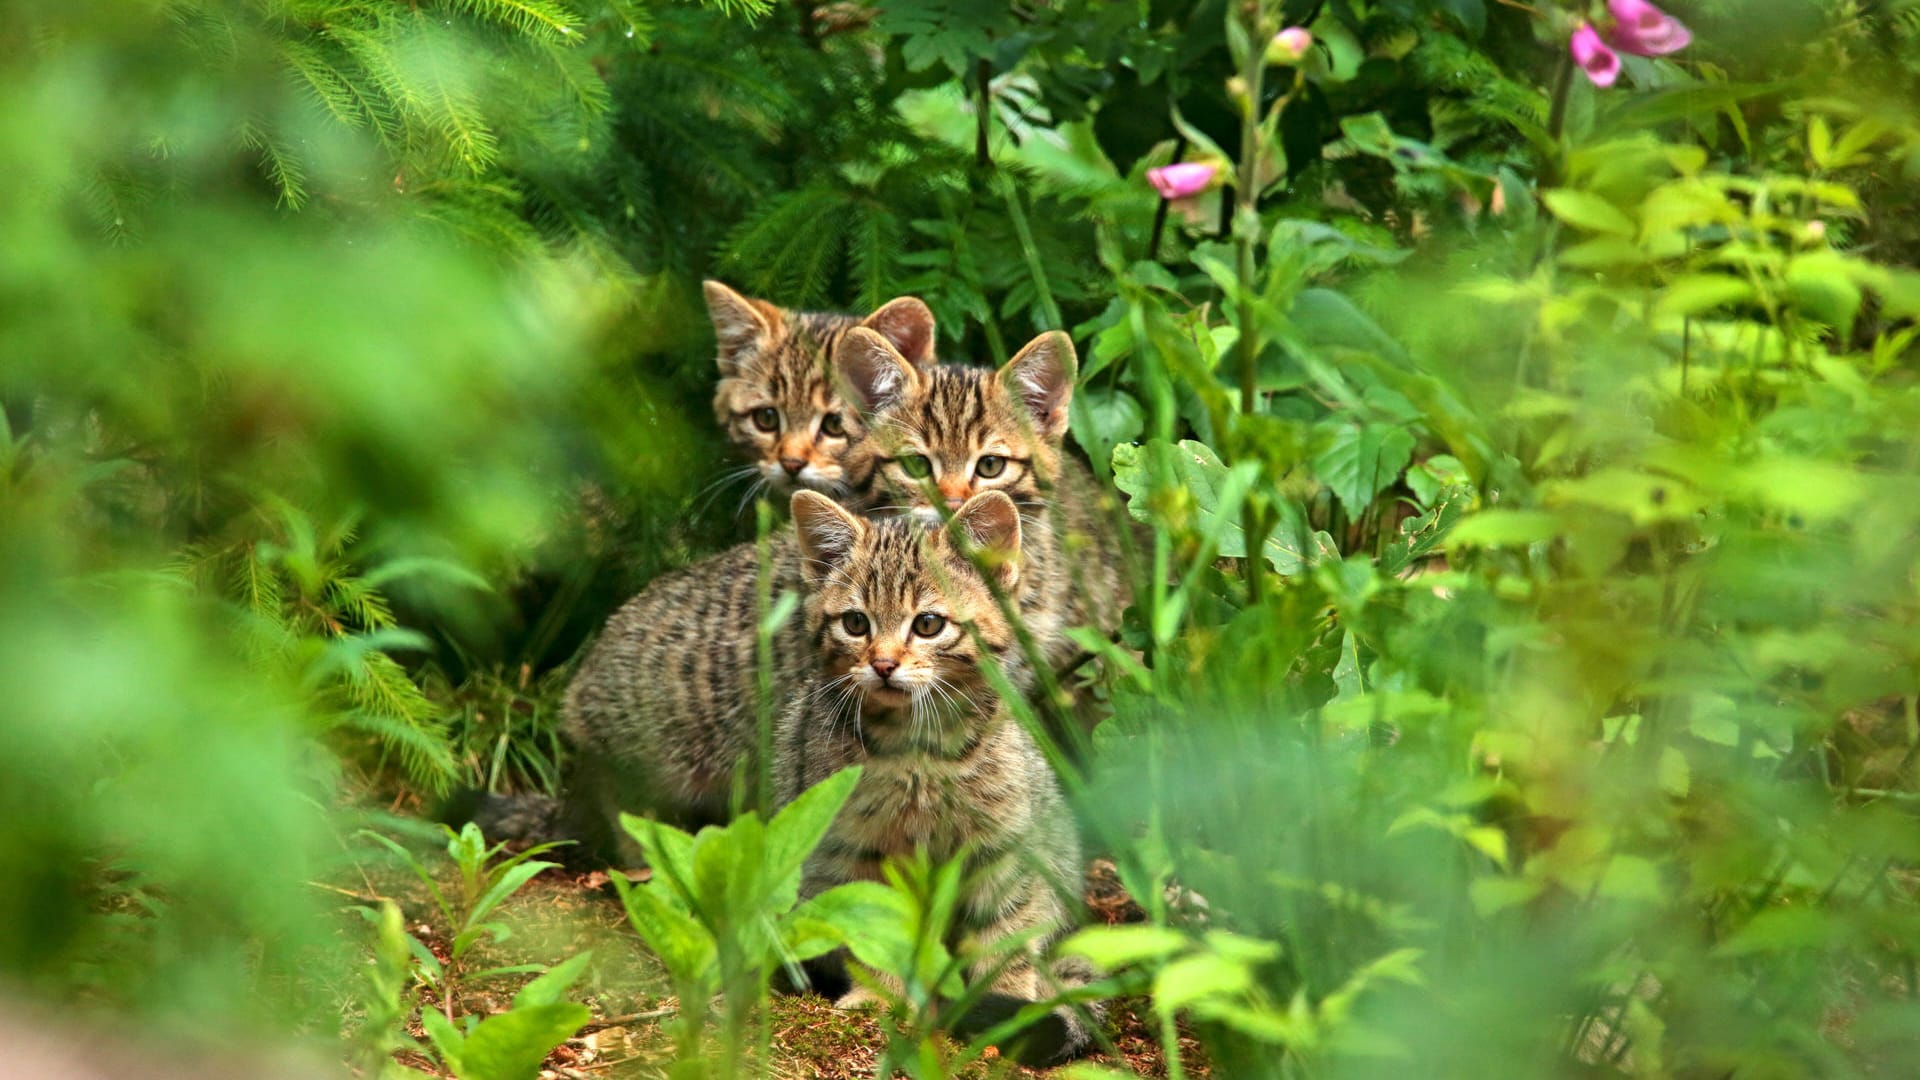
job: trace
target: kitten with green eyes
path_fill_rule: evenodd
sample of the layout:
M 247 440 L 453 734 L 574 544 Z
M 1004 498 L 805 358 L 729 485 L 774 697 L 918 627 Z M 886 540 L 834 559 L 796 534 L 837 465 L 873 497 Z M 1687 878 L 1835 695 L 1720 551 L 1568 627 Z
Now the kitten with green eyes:
M 561 800 L 529 796 L 469 796 L 474 821 L 493 839 L 568 839 L 579 842 L 566 853 L 572 862 L 638 864 L 638 849 L 617 825 L 619 812 L 647 813 L 689 827 L 726 819 L 737 767 L 752 764 L 759 737 L 756 697 L 759 560 L 753 544 L 744 544 L 657 578 L 611 616 L 568 687 L 562 730 L 570 749 Z M 704 289 L 716 336 L 719 379 L 713 407 L 728 437 L 748 457 L 752 491 L 811 489 L 856 502 L 871 486 L 869 459 L 846 464 L 867 433 L 857 414 L 843 404 L 830 379 L 830 350 L 853 329 L 880 336 L 916 364 L 931 366 L 935 326 L 931 311 L 917 298 L 896 298 L 864 318 L 787 310 L 708 280 Z M 778 633 L 773 648 L 775 686 L 791 685 L 805 668 L 805 641 L 796 619 Z M 781 533 L 772 547 L 773 595 L 801 588 L 797 549 L 791 534 Z
M 737 474 L 754 478 L 748 496 L 769 490 L 783 497 L 803 488 L 842 498 L 868 485 L 869 477 L 846 469 L 847 456 L 866 434 L 858 416 L 841 401 L 830 378 L 830 357 L 838 341 L 858 326 L 885 338 L 910 364 L 925 368 L 934 363 L 935 320 L 925 303 L 909 296 L 889 301 L 864 318 L 841 314 L 791 311 L 761 300 L 747 298 L 715 280 L 703 283 L 709 313 L 716 335 L 719 378 L 714 400 L 715 418 L 749 463 Z
M 1065 634 L 1066 629 L 1084 625 L 1109 634 L 1117 630 L 1132 593 L 1112 528 L 1109 501 L 1084 462 L 1062 448 L 1078 365 L 1070 337 L 1059 331 L 1039 335 L 998 371 L 945 365 L 927 370 L 912 364 L 881 335 L 855 328 L 841 338 L 833 358 L 838 377 L 867 420 L 871 435 L 849 453 L 849 469 L 872 478 L 861 500 L 877 510 L 904 511 L 933 522 L 982 491 L 1006 493 L 1021 510 L 1028 587 L 1019 610 L 1054 671 L 1066 671 L 1084 658 L 1084 650 Z
M 954 511 L 950 527 L 930 526 L 917 517 L 865 520 L 815 493 L 796 493 L 792 506 L 810 592 L 804 609 L 814 665 L 809 680 L 793 695 L 776 728 L 775 783 L 781 805 L 844 767 L 863 766 L 856 788 L 804 866 L 800 894 L 803 900 L 849 880 L 882 880 L 881 865 L 921 850 L 937 860 L 966 860 L 951 945 L 980 954 L 969 977 L 993 980 L 988 1006 L 996 1019 L 1063 986 L 1084 985 L 1093 974 L 1084 964 L 1048 959 L 1049 948 L 1071 927 L 1084 870 L 1074 824 L 1049 765 L 995 692 L 981 668 L 991 658 L 1021 685 L 1023 665 L 1013 632 L 982 572 L 1016 596 L 1026 587 L 1022 516 L 1006 493 L 977 493 Z M 1080 1014 L 1061 1007 L 1025 1034 L 1014 1053 L 1028 1063 L 1051 1063 L 1080 1053 L 1092 1037 Z M 1025 936 L 1010 962 L 1002 963 L 994 944 Z M 857 989 L 839 998 L 844 1008 L 869 1000 Z M 831 963 L 812 970 L 832 978 Z

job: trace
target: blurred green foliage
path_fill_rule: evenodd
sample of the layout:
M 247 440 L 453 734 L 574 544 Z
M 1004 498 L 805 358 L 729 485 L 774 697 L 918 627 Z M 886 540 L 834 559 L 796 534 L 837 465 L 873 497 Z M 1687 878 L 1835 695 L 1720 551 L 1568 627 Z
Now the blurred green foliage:
M 1083 346 L 1073 435 L 1152 529 L 1122 647 L 1103 646 L 1096 755 L 1065 778 L 1093 846 L 1112 855 L 1149 924 L 1079 939 L 1119 986 L 1150 994 L 1173 1069 L 1185 1021 L 1220 1075 L 1560 1074 L 1896 1076 L 1915 1053 L 1920 445 L 1915 376 L 1920 8 L 1904 0 L 1675 1 L 1697 45 L 1669 59 L 1632 58 L 1610 92 L 1561 74 L 1572 5 L 1429 0 L 1044 4 L 266 0 L 121 4 L 25 0 L 0 33 L 0 821 L 0 980 L 7 990 L 202 1039 L 355 1041 L 363 1071 L 406 1048 L 425 968 L 386 908 L 372 949 L 329 917 L 327 882 L 372 857 L 355 835 L 372 792 L 418 807 L 456 786 L 551 787 L 564 663 L 610 609 L 655 574 L 752 531 L 721 492 L 699 278 L 712 273 L 783 304 L 857 308 L 919 292 L 939 315 L 945 359 L 996 361 L 1037 329 L 1066 327 Z M 711 911 L 654 883 L 626 895 L 686 995 L 724 990 L 730 1056 L 799 931 L 771 861 L 766 892 Z M 495 1073 L 476 1055 L 520 1010 L 421 1033 L 461 1075 L 525 1075 L 527 1053 L 580 1026 L 561 977 L 522 991 L 546 1019 Z M 907 946 L 942 877 L 921 866 L 867 905 L 867 963 L 937 988 L 936 952 Z M 1231 182 L 1177 206 L 1152 196 L 1147 168 L 1214 156 Z M 1320 44 L 1298 72 L 1257 63 L 1262 35 L 1303 20 Z M 950 1069 L 912 1014 L 893 1056 L 929 1075 Z M 738 831 L 669 842 L 740 863 Z M 844 940 L 858 913 L 836 912 L 804 947 Z M 711 958 L 675 956 L 656 936 L 711 943 Z M 679 1043 L 691 1069 L 703 1043 L 693 1016 Z

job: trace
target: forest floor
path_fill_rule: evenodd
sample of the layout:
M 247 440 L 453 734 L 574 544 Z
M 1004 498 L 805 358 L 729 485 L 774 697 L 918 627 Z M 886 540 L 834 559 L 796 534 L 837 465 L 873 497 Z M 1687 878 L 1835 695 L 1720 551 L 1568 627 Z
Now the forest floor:
M 522 964 L 552 964 L 590 950 L 594 957 L 568 997 L 588 1005 L 595 1019 L 550 1055 L 541 1074 L 543 1080 L 639 1080 L 665 1076 L 674 1051 L 667 1027 L 676 1006 L 663 968 L 633 932 L 603 873 L 575 875 L 557 869 L 541 874 L 499 908 L 494 919 L 511 931 L 504 941 L 479 945 L 464 966 L 471 971 Z M 775 994 L 771 1004 L 772 1060 L 766 1074 L 781 1079 L 874 1077 L 885 1038 L 874 1015 L 840 1011 L 816 994 Z M 1123 1067 L 1142 1077 L 1166 1076 L 1155 1020 L 1143 998 L 1111 1002 L 1104 1031 L 1119 1055 L 1094 1054 L 1089 1062 Z M 444 959 L 448 938 L 424 884 L 396 867 L 359 882 L 400 905 L 408 929 Z M 462 983 L 455 994 L 454 1015 L 485 1015 L 504 1010 L 532 974 L 505 974 Z M 1138 909 L 1119 887 L 1108 864 L 1096 862 L 1089 873 L 1088 903 L 1094 921 L 1119 922 L 1139 918 Z M 1047 1076 L 1051 1070 L 1030 1070 L 990 1056 L 955 1074 L 965 1078 Z M 1182 1032 L 1182 1056 L 1189 1076 L 1209 1076 L 1192 1039 Z M 402 1055 L 407 1064 L 434 1074 L 433 1063 L 422 1055 Z M 422 992 L 422 1008 L 443 1008 L 430 992 Z M 444 885 L 452 885 L 452 868 L 447 865 Z M 411 1034 L 425 1042 L 416 1022 Z

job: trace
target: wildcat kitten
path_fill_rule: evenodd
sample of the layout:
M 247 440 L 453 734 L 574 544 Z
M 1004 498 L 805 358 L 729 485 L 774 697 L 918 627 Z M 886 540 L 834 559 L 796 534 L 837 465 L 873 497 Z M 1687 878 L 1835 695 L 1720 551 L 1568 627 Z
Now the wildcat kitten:
M 1078 364 L 1070 337 L 1056 330 L 1036 337 L 997 372 L 949 365 L 925 371 L 912 364 L 882 336 L 858 328 L 842 335 L 834 355 L 835 370 L 849 395 L 867 415 L 871 435 L 849 453 L 848 471 L 872 477 L 861 500 L 874 507 L 908 511 L 931 522 L 983 490 L 1005 492 L 1021 510 L 1027 590 L 1019 608 L 1052 669 L 1064 672 L 1086 655 L 1063 631 L 1079 625 L 1114 633 L 1132 594 L 1099 486 L 1085 463 L 1062 448 Z
M 475 819 L 491 839 L 573 839 L 579 845 L 562 853 L 578 865 L 615 860 L 638 866 L 638 849 L 617 825 L 619 811 L 645 812 L 688 827 L 725 819 L 736 765 L 753 763 L 759 735 L 755 691 L 758 557 L 747 543 L 659 577 L 612 615 L 568 688 L 563 729 L 570 750 L 561 799 L 470 793 L 448 805 L 446 817 Z M 935 324 L 931 311 L 915 297 L 894 299 L 866 317 L 789 311 L 708 280 L 704 291 L 716 334 L 720 378 L 713 405 L 730 439 L 750 458 L 757 490 L 808 488 L 856 501 L 871 485 L 866 460 L 851 474 L 844 463 L 867 433 L 857 413 L 843 405 L 830 380 L 830 349 L 853 328 L 882 337 L 914 364 L 932 365 Z M 804 664 L 804 638 L 795 618 L 776 636 L 773 651 L 776 685 L 791 685 Z M 773 594 L 799 590 L 801 582 L 793 536 L 783 532 L 772 546 Z
M 965 547 L 972 549 L 1004 589 L 1017 593 L 1024 582 L 1021 515 L 1006 493 L 982 492 L 959 506 L 948 529 L 912 517 L 866 521 L 816 493 L 800 492 L 791 505 L 810 592 L 804 608 L 815 668 L 782 715 L 776 733 L 775 782 L 780 805 L 846 766 L 864 766 L 858 785 L 803 868 L 802 899 L 851 880 L 882 880 L 881 863 L 923 850 L 936 860 L 966 859 L 954 929 L 963 941 L 987 951 L 969 977 L 993 979 L 994 1009 L 1004 1015 L 1026 1002 L 1050 996 L 1054 982 L 1083 985 L 1093 974 L 1085 965 L 1060 961 L 1046 978 L 1047 952 L 1073 922 L 1063 888 L 1077 890 L 1084 875 L 1079 843 L 1052 770 L 980 670 L 987 655 L 1003 665 L 1018 686 L 1022 666 L 1013 631 Z M 1057 1061 L 1083 1051 L 1091 1036 L 1080 1015 L 1063 1007 L 1026 1034 L 1020 1056 L 1031 1063 Z M 996 975 L 993 942 L 1030 932 L 1034 935 Z M 844 1007 L 866 1000 L 857 990 L 840 998 Z
M 719 379 L 714 400 L 715 416 L 728 437 L 750 463 L 742 472 L 756 477 L 755 489 L 768 488 L 783 497 L 802 487 L 840 497 L 868 483 L 865 474 L 848 474 L 843 461 L 866 434 L 858 415 L 840 400 L 828 375 L 833 347 L 848 330 L 861 326 L 884 337 L 910 364 L 923 368 L 932 364 L 936 325 L 931 310 L 919 299 L 905 296 L 888 302 L 864 318 L 843 314 L 788 311 L 762 300 L 746 298 L 723 284 L 708 279 L 703 286 L 716 337 Z

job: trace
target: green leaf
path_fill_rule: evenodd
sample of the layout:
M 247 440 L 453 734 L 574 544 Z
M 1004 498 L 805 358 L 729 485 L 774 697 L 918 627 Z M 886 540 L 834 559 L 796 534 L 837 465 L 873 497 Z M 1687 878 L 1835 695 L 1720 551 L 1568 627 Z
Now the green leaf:
M 469 924 L 482 920 L 498 905 L 516 892 L 534 877 L 559 864 L 534 860 L 517 864 L 506 869 L 485 892 L 467 915 Z
M 1795 257 L 1788 262 L 1785 272 L 1785 280 L 1797 306 L 1834 329 L 1843 339 L 1849 335 L 1863 301 L 1862 289 L 1855 278 L 1855 268 L 1849 260 L 1834 251 L 1821 251 Z
M 1243 962 L 1211 952 L 1203 952 L 1174 961 L 1159 972 L 1154 981 L 1154 1008 L 1164 1014 L 1171 1014 L 1198 1001 L 1209 998 L 1237 996 L 1251 988 L 1253 981 L 1249 967 Z
M 1623 900 L 1661 904 L 1665 899 L 1666 891 L 1657 868 L 1651 861 L 1638 856 L 1619 854 L 1610 859 L 1598 887 L 1598 895 Z
M 520 1008 L 491 1016 L 482 1021 L 466 1039 L 457 1073 L 461 1080 L 535 1080 L 547 1055 L 592 1018 L 586 1006 L 570 1003 L 554 1003 Z
M 901 970 L 911 966 L 915 913 L 912 899 L 880 882 L 858 881 L 840 884 L 800 904 L 788 916 L 782 938 L 799 960 L 818 955 L 845 944 L 861 962 L 880 970 Z
M 1192 942 L 1187 935 L 1169 928 L 1144 924 L 1087 928 L 1075 933 L 1057 948 L 1062 955 L 1085 957 L 1103 971 L 1112 972 L 1146 961 L 1163 959 L 1185 950 Z
M 1563 188 L 1542 191 L 1542 198 L 1551 212 L 1562 221 L 1588 231 L 1630 238 L 1637 233 L 1634 223 L 1621 211 L 1602 197 L 1589 192 Z
M 512 1002 L 514 1008 L 553 1004 L 559 1002 L 567 990 L 585 969 L 592 956 L 591 951 L 585 951 L 552 968 L 527 984 L 517 993 Z
M 1721 307 L 1750 301 L 1754 295 L 1752 284 L 1743 279 L 1723 274 L 1700 274 L 1684 276 L 1673 281 L 1663 290 L 1655 306 L 1655 315 L 1668 318 L 1696 316 Z
M 861 774 L 861 767 L 855 766 L 839 771 L 803 792 L 774 816 L 767 826 L 765 846 L 766 873 L 770 880 L 794 879 L 797 889 L 797 879 L 805 860 L 817 846 L 841 808 L 854 791 Z
M 1540 511 L 1522 511 L 1493 509 L 1476 513 L 1454 526 L 1448 544 L 1449 548 L 1522 546 L 1552 538 L 1560 534 L 1561 524 L 1556 514 Z
M 1229 470 L 1210 447 L 1191 439 L 1172 445 L 1160 439 L 1141 445 L 1124 444 L 1114 447 L 1112 460 L 1116 485 L 1129 495 L 1128 511 L 1134 518 L 1178 532 L 1191 532 L 1212 545 L 1218 557 L 1245 558 L 1247 547 L 1240 511 L 1260 471 L 1256 462 L 1241 462 Z M 1331 539 L 1321 532 L 1304 537 L 1304 518 L 1297 506 L 1289 502 L 1276 505 L 1281 518 L 1262 546 L 1263 555 L 1279 574 L 1294 575 L 1336 551 Z
M 443 1063 L 458 1074 L 462 1066 L 462 1055 L 465 1039 L 447 1018 L 435 1009 L 429 1007 L 421 1010 L 421 1025 Z
M 1327 485 L 1345 508 L 1350 518 L 1357 520 L 1371 503 L 1375 495 L 1395 482 L 1411 460 L 1415 442 L 1413 435 L 1403 426 L 1370 424 L 1363 427 L 1345 426 L 1337 430 L 1331 445 L 1314 459 L 1313 466 L 1321 481 Z
M 643 940 L 668 968 L 678 982 L 700 985 L 712 977 L 717 964 L 718 947 L 711 933 L 690 915 L 667 902 L 662 892 L 667 888 L 656 873 L 655 881 L 638 885 L 628 884 L 623 875 L 615 874 L 610 877 L 625 906 L 630 921 Z

